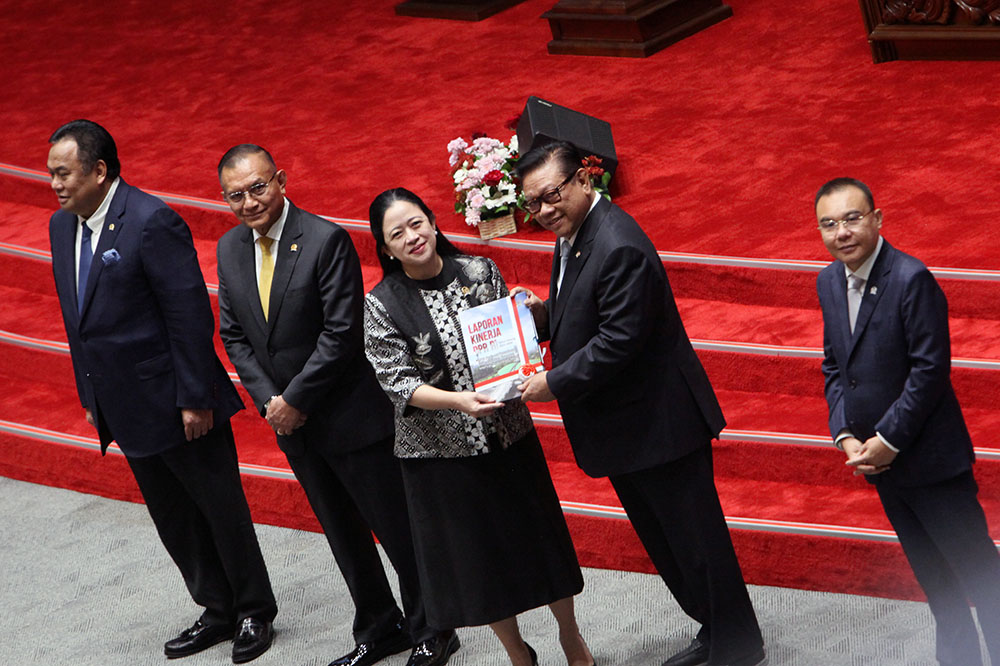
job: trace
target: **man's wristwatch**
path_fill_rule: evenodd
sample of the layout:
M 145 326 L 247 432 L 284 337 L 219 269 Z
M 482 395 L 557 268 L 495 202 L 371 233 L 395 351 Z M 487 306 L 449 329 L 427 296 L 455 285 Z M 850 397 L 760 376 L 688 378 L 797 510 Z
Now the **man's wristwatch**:
M 263 410 L 265 414 L 265 416 L 271 402 L 271 401 L 278 397 L 277 395 L 272 395 L 263 405 Z

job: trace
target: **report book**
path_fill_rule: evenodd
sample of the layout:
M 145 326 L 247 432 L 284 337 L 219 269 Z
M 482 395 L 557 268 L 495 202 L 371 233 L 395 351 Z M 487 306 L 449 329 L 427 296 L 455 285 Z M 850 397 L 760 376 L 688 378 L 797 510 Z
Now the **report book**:
M 499 401 L 519 398 L 520 394 L 515 387 L 529 377 L 544 369 L 541 352 L 533 318 L 525 303 L 527 295 L 522 293 L 514 297 L 504 298 L 459 312 L 459 317 L 463 338 L 473 377 L 475 390 Z

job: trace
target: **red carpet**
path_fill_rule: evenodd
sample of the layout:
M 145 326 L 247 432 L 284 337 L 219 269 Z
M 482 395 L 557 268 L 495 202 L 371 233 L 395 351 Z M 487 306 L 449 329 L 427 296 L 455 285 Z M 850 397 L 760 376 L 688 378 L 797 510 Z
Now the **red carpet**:
M 375 193 L 402 184 L 426 196 L 447 231 L 469 232 L 452 208 L 445 144 L 479 129 L 505 139 L 504 123 L 532 93 L 611 121 L 622 165 L 612 193 L 640 221 L 661 251 L 813 262 L 827 260 L 812 215 L 812 193 L 825 179 L 848 172 L 870 182 L 885 213 L 886 238 L 934 266 L 987 270 L 979 280 L 942 279 L 950 300 L 956 387 L 981 457 L 976 471 L 995 536 L 1000 531 L 1000 295 L 1000 249 L 991 233 L 1000 205 L 982 184 L 996 182 L 1000 165 L 990 138 L 999 70 L 991 63 L 871 63 L 856 4 L 804 0 L 794 6 L 762 0 L 732 0 L 733 18 L 645 60 L 548 56 L 548 25 L 537 18 L 553 0 L 531 0 L 480 24 L 396 18 L 388 0 L 290 6 L 244 3 L 239 11 L 253 22 L 234 21 L 230 8 L 175 4 L 168 15 L 151 16 L 147 6 L 49 6 L 45 12 L 0 0 L 5 19 L 0 75 L 0 108 L 6 121 L 0 163 L 43 170 L 49 133 L 68 118 L 92 116 L 117 136 L 127 180 L 146 189 L 219 201 L 214 165 L 226 147 L 245 140 L 263 143 L 289 173 L 289 197 L 316 213 L 361 220 Z M 717 482 L 744 569 L 750 582 L 903 597 L 919 595 L 870 488 L 844 468 L 838 451 L 788 442 L 821 442 L 826 420 L 817 352 L 822 337 L 813 270 L 703 264 L 691 257 L 666 266 L 685 321 L 722 401 L 730 428 L 716 449 Z M 131 476 L 118 455 L 102 460 L 71 437 L 93 438 L 75 397 L 50 271 L 43 256 L 54 198 L 44 183 L 0 173 L 0 342 L 3 409 L 0 426 L 0 474 L 127 499 L 138 499 Z M 548 459 L 584 564 L 649 571 L 649 566 L 606 481 L 587 479 L 576 467 L 552 405 L 535 407 Z M 262 421 L 245 411 L 234 422 L 254 516 L 261 521 L 316 530 L 315 522 Z M 497 245 L 464 247 L 494 257 L 509 282 L 546 290 L 550 260 L 546 253 Z M 193 231 L 207 282 L 215 283 L 215 240 L 234 223 L 228 212 L 179 205 Z M 369 236 L 363 229 L 352 231 L 370 288 L 379 277 Z M 859 582 L 837 566 L 863 558 L 881 566 L 873 578 Z M 67 56 L 57 43 L 87 55 L 85 68 Z M 518 236 L 550 243 L 550 236 L 529 228 Z

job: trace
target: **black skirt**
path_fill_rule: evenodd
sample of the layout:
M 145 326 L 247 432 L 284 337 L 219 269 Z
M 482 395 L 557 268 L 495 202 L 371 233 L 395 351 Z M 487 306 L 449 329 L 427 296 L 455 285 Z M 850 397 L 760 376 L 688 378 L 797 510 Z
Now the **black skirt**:
M 438 629 L 485 625 L 579 593 L 584 586 L 579 564 L 535 430 L 505 450 L 465 458 L 401 459 L 418 571 L 429 624 Z

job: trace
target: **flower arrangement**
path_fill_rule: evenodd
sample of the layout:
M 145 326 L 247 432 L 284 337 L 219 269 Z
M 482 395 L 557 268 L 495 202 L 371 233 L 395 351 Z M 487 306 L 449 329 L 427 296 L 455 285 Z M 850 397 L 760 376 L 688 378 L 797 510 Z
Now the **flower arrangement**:
M 601 167 L 603 160 L 595 155 L 590 155 L 582 159 L 582 165 L 586 170 L 590 178 L 591 184 L 593 188 L 597 193 L 610 201 L 609 184 L 612 176 Z
M 453 140 L 447 146 L 456 196 L 455 212 L 463 215 L 468 225 L 478 227 L 480 222 L 512 215 L 517 207 L 519 195 L 517 186 L 513 178 L 513 168 L 518 158 L 518 146 L 516 134 L 506 143 L 477 133 L 470 144 L 460 137 Z

